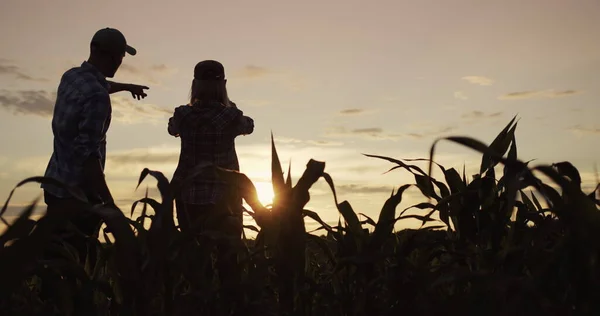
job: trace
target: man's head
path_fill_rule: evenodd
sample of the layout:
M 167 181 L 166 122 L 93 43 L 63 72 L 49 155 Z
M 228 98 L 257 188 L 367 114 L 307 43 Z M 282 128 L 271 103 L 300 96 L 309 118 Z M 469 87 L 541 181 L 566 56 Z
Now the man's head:
M 120 66 L 125 55 L 127 53 L 131 55 L 136 55 L 137 51 L 132 47 L 128 45 L 124 36 L 120 31 L 112 28 L 105 28 L 96 32 L 93 37 L 90 44 L 90 60 L 93 60 L 97 67 L 103 72 L 106 77 L 112 78 Z

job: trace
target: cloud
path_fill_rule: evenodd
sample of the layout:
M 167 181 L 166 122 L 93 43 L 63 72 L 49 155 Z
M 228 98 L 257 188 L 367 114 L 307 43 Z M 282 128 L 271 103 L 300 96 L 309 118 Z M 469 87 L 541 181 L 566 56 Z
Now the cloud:
M 268 100 L 252 99 L 243 99 L 241 100 L 231 100 L 233 101 L 240 106 L 262 107 L 272 105 L 273 101 Z
M 153 73 L 166 74 L 170 74 L 176 71 L 176 69 L 163 64 L 146 65 L 141 68 L 130 64 L 123 64 L 119 67 L 119 71 L 134 74 Z
M 419 132 L 409 132 L 404 134 L 394 133 L 389 133 L 378 127 L 348 129 L 344 127 L 330 127 L 326 132 L 326 136 L 331 137 L 358 137 L 370 140 L 397 140 L 406 137 L 420 139 L 432 136 L 437 136 L 454 130 L 458 127 L 452 126 L 433 126 L 427 131 L 423 124 L 415 125 L 415 128 L 418 128 Z
M 139 66 L 131 65 L 133 64 L 123 63 L 119 68 L 118 72 L 124 79 L 129 80 L 139 81 L 143 84 L 149 84 L 160 85 L 162 84 L 161 80 L 157 79 L 163 77 L 172 75 L 176 73 L 177 69 L 168 66 L 164 64 L 160 64 Z
M 378 111 L 373 109 L 352 108 L 347 108 L 349 109 L 345 109 L 338 112 L 339 115 L 348 116 L 366 115 Z
M 264 79 L 275 85 L 279 85 L 288 90 L 294 92 L 298 92 L 306 89 L 310 84 L 307 80 L 300 75 L 283 70 L 278 70 L 256 65 L 248 65 L 233 72 L 233 77 L 240 79 L 253 80 Z
M 344 199 L 343 196 L 348 196 L 352 199 L 358 196 L 365 196 L 382 195 L 387 196 L 391 195 L 393 189 L 395 193 L 399 185 L 395 184 L 368 184 L 364 183 L 360 184 L 354 183 L 335 184 L 336 193 L 341 196 L 341 199 Z M 426 199 L 418 189 L 414 189 L 403 192 L 403 201 L 409 200 L 408 201 L 411 205 L 418 201 L 422 201 Z M 323 195 L 331 195 L 330 191 L 328 187 L 317 187 L 319 190 L 315 193 Z M 382 206 L 385 201 L 385 197 L 384 199 L 375 201 L 374 206 L 378 208 Z M 402 183 L 414 183 L 414 179 L 407 182 L 399 182 Z
M 157 64 L 150 66 L 150 69 L 155 72 L 164 73 L 171 73 L 176 72 L 176 69 L 168 66 L 164 64 Z
M 245 78 L 254 79 L 264 77 L 268 75 L 273 73 L 273 71 L 265 67 L 252 65 L 247 65 L 241 70 L 237 73 L 242 77 Z
M 423 128 L 420 128 L 421 132 L 415 132 L 409 133 L 406 135 L 416 139 L 420 139 L 437 136 L 450 132 L 457 129 L 457 127 L 453 126 L 447 126 L 445 127 L 439 127 L 432 129 L 428 131 L 423 131 Z
M 146 104 L 134 99 L 120 96 L 113 96 L 111 98 L 113 110 L 112 116 L 114 120 L 125 124 L 148 123 L 158 123 L 172 114 L 172 110 L 168 109 L 152 104 Z
M 339 112 L 340 114 L 345 115 L 350 115 L 361 114 L 365 112 L 365 110 L 363 109 L 351 108 L 353 109 L 346 109 Z
M 522 91 L 509 93 L 498 97 L 498 99 L 503 100 L 513 100 L 532 99 L 536 99 L 557 98 L 570 96 L 582 93 L 584 91 L 578 90 L 541 90 L 537 91 Z
M 24 211 L 30 204 L 24 204 L 22 205 L 9 205 L 6 210 L 2 217 L 8 222 L 12 224 Z M 33 219 L 37 219 L 46 212 L 46 206 L 43 200 L 37 203 L 34 209 L 33 213 L 31 217 Z
M 46 82 L 49 80 L 42 78 L 36 78 L 31 76 L 27 74 L 19 67 L 15 65 L 12 61 L 5 59 L 0 59 L 0 75 L 7 75 L 15 77 L 18 80 L 29 81 Z
M 336 185 L 336 192 L 339 192 L 341 194 L 363 194 L 384 193 L 391 194 L 393 187 L 386 185 L 372 185 L 350 184 L 344 184 L 340 185 Z
M 467 100 L 468 98 L 468 97 L 464 92 L 460 91 L 456 91 L 455 93 L 454 91 L 454 96 L 456 99 L 463 100 Z
M 11 172 L 18 171 L 25 173 L 29 176 L 34 175 L 44 175 L 51 153 L 48 153 L 48 155 L 44 156 L 22 157 L 14 162 L 12 167 L 10 170 Z
M 117 71 L 124 73 L 136 74 L 140 74 L 140 72 L 139 68 L 129 64 L 122 64 L 119 68 L 119 70 Z
M 292 138 L 278 136 L 278 137 L 275 138 L 276 143 L 289 144 L 305 144 L 317 146 L 341 146 L 345 144 L 342 142 L 336 142 L 324 140 L 308 140 Z
M 52 117 L 56 98 L 56 93 L 42 90 L 26 90 L 16 91 L 0 90 L 0 106 L 16 114 L 33 115 L 47 118 Z M 112 96 L 111 100 L 113 111 L 112 117 L 116 121 L 128 124 L 134 123 L 155 122 L 160 119 L 164 118 L 171 114 L 171 110 L 166 109 L 155 105 L 141 103 L 139 101 L 120 96 Z
M 156 164 L 173 163 L 177 163 L 179 156 L 179 151 L 177 150 L 157 152 L 152 152 L 151 150 L 143 149 L 136 150 L 120 152 L 107 154 L 107 159 L 110 163 L 119 164 Z
M 332 127 L 325 133 L 329 137 L 360 137 L 364 139 L 375 140 L 397 140 L 403 136 L 399 134 L 393 134 L 384 132 L 383 129 L 376 127 L 351 129 L 349 130 L 344 127 Z
M 600 128 L 594 127 L 585 127 L 580 125 L 576 125 L 568 129 L 578 135 L 585 134 L 590 134 L 595 135 L 600 134 Z
M 0 106 L 3 107 L 16 114 L 35 115 L 45 117 L 52 116 L 56 95 L 57 94 L 42 90 L 26 90 L 16 91 L 0 90 Z
M 475 110 L 470 112 L 469 112 L 462 115 L 463 120 L 464 119 L 476 119 L 489 118 L 493 118 L 501 116 L 504 112 L 485 113 L 481 111 Z
M 379 134 L 383 133 L 383 130 L 380 128 L 363 128 L 361 129 L 354 129 L 350 132 L 356 134 L 364 134 L 368 135 Z
M 381 167 L 372 165 L 356 165 L 358 166 L 345 167 L 344 170 L 345 171 L 349 172 L 362 174 L 363 173 L 376 173 L 381 174 L 383 170 Z
M 462 79 L 468 81 L 469 83 L 484 86 L 491 86 L 494 82 L 494 80 L 493 79 L 481 76 L 464 76 L 466 77 L 462 77 Z

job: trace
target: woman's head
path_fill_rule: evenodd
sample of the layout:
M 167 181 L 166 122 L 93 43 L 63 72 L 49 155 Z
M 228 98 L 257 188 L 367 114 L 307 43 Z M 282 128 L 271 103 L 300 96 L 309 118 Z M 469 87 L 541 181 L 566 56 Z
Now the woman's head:
M 201 104 L 207 102 L 219 102 L 225 105 L 229 105 L 229 100 L 226 88 L 226 82 L 223 64 L 213 60 L 200 61 L 195 67 L 194 72 L 194 77 L 191 88 L 191 104 L 197 102 Z

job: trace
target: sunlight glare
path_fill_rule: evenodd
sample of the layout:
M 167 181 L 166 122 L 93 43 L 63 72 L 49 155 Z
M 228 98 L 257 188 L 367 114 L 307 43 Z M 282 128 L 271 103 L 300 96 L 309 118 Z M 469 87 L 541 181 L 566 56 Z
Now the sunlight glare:
M 254 184 L 256 188 L 258 197 L 260 202 L 264 205 L 267 205 L 273 203 L 274 194 L 273 191 L 272 184 L 268 182 L 256 182 Z

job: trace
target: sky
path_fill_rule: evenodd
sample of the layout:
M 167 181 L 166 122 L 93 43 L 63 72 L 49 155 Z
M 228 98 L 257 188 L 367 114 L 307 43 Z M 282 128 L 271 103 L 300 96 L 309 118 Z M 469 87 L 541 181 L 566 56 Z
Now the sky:
M 165 131 L 174 107 L 187 103 L 194 65 L 204 59 L 217 59 L 225 65 L 230 98 L 255 122 L 255 133 L 237 138 L 237 145 L 241 168 L 256 184 L 264 201 L 268 200 L 270 173 L 270 132 L 274 137 L 285 170 L 291 160 L 292 176 L 297 180 L 310 158 L 326 162 L 326 171 L 333 176 L 340 200 L 348 200 L 356 211 L 375 217 L 392 189 L 415 181 L 405 171 L 384 172 L 394 165 L 361 155 L 365 153 L 400 158 L 425 158 L 436 138 L 453 135 L 470 136 L 489 144 L 514 115 L 520 119 L 516 134 L 520 159 L 542 164 L 569 160 L 579 169 L 588 192 L 597 182 L 594 169 L 600 157 L 600 39 L 596 33 L 600 26 L 600 3 L 596 0 L 522 0 L 488 1 L 465 0 L 381 1 L 320 0 L 288 1 L 263 0 L 249 1 L 127 1 L 3 0 L 0 5 L 0 149 L 0 199 L 6 198 L 13 186 L 26 177 L 42 175 L 52 152 L 51 116 L 60 75 L 88 58 L 90 37 L 99 29 L 109 27 L 120 29 L 139 54 L 125 58 L 113 81 L 150 85 L 147 98 L 139 102 L 126 93 L 112 94 L 113 121 L 109 131 L 106 176 L 110 188 L 124 210 L 144 194 L 144 186 L 155 187 L 151 179 L 136 191 L 136 181 L 144 167 L 164 172 L 170 178 L 176 166 L 180 142 Z M 476 153 L 444 141 L 437 147 L 435 161 L 476 174 L 481 157 Z M 326 221 L 337 222 L 338 216 L 332 196 L 323 180 L 313 187 L 308 208 L 318 212 Z M 38 185 L 30 184 L 18 189 L 7 215 L 11 216 L 42 193 Z M 418 189 L 408 189 L 403 206 L 418 200 Z

